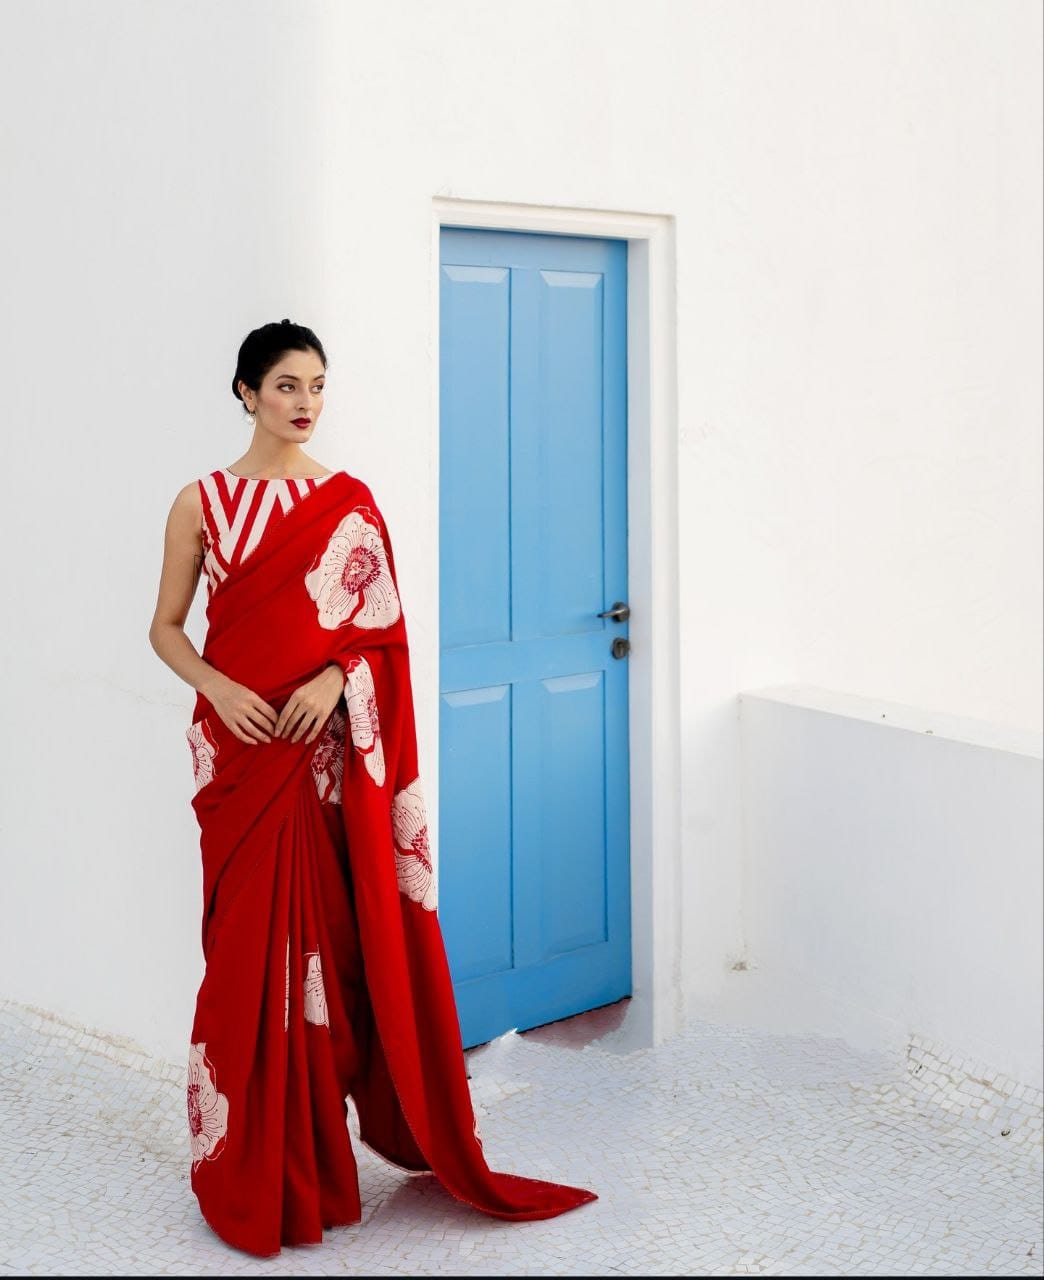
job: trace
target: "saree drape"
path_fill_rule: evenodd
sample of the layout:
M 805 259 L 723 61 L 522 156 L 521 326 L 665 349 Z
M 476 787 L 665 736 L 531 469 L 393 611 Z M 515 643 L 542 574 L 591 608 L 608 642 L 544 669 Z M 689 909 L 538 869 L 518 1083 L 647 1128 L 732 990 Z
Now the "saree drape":
M 286 1244 L 319 1242 L 324 1228 L 360 1221 L 360 1199 L 345 1098 L 354 1100 L 364 1143 L 409 1173 L 431 1172 L 452 1195 L 485 1213 L 505 1219 L 549 1218 L 597 1198 L 590 1190 L 491 1171 L 484 1157 L 470 1096 L 452 987 L 438 916 L 417 750 L 407 637 L 388 529 L 367 485 L 340 471 L 286 513 L 210 596 L 204 659 L 281 710 L 294 690 L 335 661 L 346 676 L 345 692 L 316 741 L 243 743 L 225 726 L 203 694 L 198 694 L 188 735 L 197 790 L 191 802 L 200 825 L 203 884 L 202 942 L 205 964 L 191 1035 L 187 1098 L 192 1157 L 191 1183 L 205 1220 L 226 1242 L 253 1254 L 270 1257 Z

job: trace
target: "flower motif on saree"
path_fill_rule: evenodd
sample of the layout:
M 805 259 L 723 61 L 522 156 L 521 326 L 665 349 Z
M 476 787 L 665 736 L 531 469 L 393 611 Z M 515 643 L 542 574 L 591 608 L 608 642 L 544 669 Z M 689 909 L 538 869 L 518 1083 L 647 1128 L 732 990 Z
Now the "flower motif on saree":
M 395 623 L 400 615 L 400 607 L 377 517 L 366 505 L 354 509 L 339 522 L 322 554 L 314 561 L 304 579 L 306 588 L 317 607 L 319 625 L 325 629 L 333 630 L 347 623 L 366 629 L 384 628 Z
M 193 1168 L 205 1159 L 214 1160 L 224 1149 L 229 1106 L 227 1096 L 217 1091 L 215 1071 L 206 1054 L 205 1041 L 190 1045 L 187 1093 L 187 1108 L 193 1163 Z
M 352 740 L 357 751 L 362 755 L 368 772 L 378 787 L 385 783 L 385 761 L 379 723 L 374 680 L 369 663 L 360 655 L 353 655 L 343 668 L 346 679 L 345 694 Z
M 429 849 L 427 816 L 420 781 L 418 776 L 408 786 L 396 793 L 392 805 L 392 820 L 394 833 L 396 872 L 399 891 L 427 910 L 434 910 L 436 906 L 436 889 Z
M 318 740 L 311 761 L 311 769 L 321 801 L 334 804 L 341 803 L 343 768 L 343 761 L 346 727 L 345 713 L 337 705 L 331 713 Z
M 329 1026 L 328 1010 L 319 951 L 306 953 L 307 969 L 304 981 L 304 1015 L 306 1020 L 314 1024 Z
M 196 793 L 215 777 L 214 761 L 217 751 L 217 745 L 206 718 L 190 726 L 186 732 L 191 751 Z

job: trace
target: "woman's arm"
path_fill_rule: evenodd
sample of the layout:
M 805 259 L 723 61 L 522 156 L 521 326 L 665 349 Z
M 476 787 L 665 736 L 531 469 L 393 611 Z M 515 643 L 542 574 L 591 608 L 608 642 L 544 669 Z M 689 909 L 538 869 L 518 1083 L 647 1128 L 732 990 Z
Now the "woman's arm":
M 202 568 L 202 506 L 197 483 L 191 482 L 177 494 L 167 519 L 164 538 L 164 551 L 157 602 L 148 638 L 156 653 L 176 674 L 206 697 L 215 682 L 225 678 L 201 657 L 183 629 L 198 583 Z
M 228 677 L 203 659 L 190 641 L 183 628 L 202 571 L 202 506 L 197 483 L 192 482 L 179 492 L 168 515 L 165 533 L 163 561 L 157 603 L 149 634 L 150 643 L 160 658 L 178 675 L 206 698 L 225 725 L 241 741 L 255 745 L 269 741 L 278 717 L 276 711 L 254 691 Z M 332 674 L 324 673 L 326 681 L 333 681 Z

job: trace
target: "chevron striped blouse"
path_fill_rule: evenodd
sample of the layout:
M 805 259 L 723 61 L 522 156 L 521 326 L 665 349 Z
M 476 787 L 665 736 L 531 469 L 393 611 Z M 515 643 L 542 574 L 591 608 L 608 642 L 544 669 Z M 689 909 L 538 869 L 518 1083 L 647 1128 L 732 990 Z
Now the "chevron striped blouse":
M 307 479 L 271 479 L 239 477 L 223 467 L 198 480 L 202 501 L 203 570 L 206 576 L 208 596 L 219 582 L 254 549 L 266 529 L 336 473 Z

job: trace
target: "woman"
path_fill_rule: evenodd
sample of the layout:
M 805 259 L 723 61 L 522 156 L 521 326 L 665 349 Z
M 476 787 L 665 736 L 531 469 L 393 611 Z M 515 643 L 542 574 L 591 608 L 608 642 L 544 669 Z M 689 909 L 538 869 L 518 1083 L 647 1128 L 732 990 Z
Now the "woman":
M 159 599 L 149 639 L 159 656 L 198 692 L 189 730 L 203 866 L 203 949 L 206 963 L 190 1039 L 187 1103 L 192 1150 L 192 1185 L 207 1223 L 227 1242 L 258 1256 L 277 1254 L 281 1245 L 321 1241 L 323 1229 L 361 1218 L 357 1173 L 346 1120 L 348 1095 L 354 1100 L 364 1143 L 409 1173 L 433 1173 L 452 1195 L 488 1214 L 507 1219 L 548 1218 L 597 1198 L 587 1190 L 490 1171 L 485 1161 L 470 1099 L 452 990 L 438 918 L 417 755 L 407 639 L 389 533 L 369 487 L 343 470 L 331 472 L 303 452 L 322 410 L 327 356 L 313 331 L 285 320 L 250 332 L 241 347 L 232 389 L 253 416 L 253 440 L 239 461 L 183 488 L 168 515 Z M 182 628 L 202 570 L 207 578 L 207 638 L 200 656 Z

